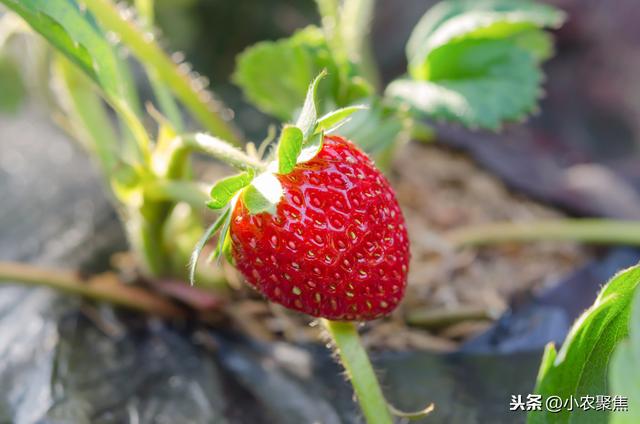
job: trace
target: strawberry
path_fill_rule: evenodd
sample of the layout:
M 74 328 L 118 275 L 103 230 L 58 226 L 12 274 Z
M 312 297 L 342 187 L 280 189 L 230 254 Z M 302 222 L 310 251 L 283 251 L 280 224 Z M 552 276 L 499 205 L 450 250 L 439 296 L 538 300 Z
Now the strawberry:
M 296 124 L 283 126 L 274 156 L 267 163 L 241 159 L 244 155 L 226 146 L 223 155 L 245 172 L 219 180 L 212 188 L 208 207 L 221 211 L 219 218 L 207 230 L 193 252 L 190 276 L 193 284 L 198 257 L 210 238 L 219 231 L 214 257 L 226 256 L 245 277 L 249 284 L 270 300 L 309 315 L 335 320 L 371 320 L 388 314 L 394 310 L 404 295 L 406 285 L 409 259 L 409 243 L 403 216 L 392 188 L 370 159 L 351 142 L 341 137 L 324 135 L 334 131 L 362 106 L 348 106 L 318 117 L 315 96 L 323 72 L 311 84 Z
M 252 214 L 239 197 L 231 216 L 230 233 L 232 241 L 232 254 L 237 267 L 252 286 L 272 301 L 313 316 L 337 320 L 371 320 L 388 314 L 397 306 L 405 291 L 409 258 L 409 243 L 403 216 L 392 188 L 370 159 L 351 142 L 339 137 L 326 136 L 321 150 L 312 160 L 295 166 L 291 173 L 276 176 L 284 189 L 275 214 L 267 212 Z

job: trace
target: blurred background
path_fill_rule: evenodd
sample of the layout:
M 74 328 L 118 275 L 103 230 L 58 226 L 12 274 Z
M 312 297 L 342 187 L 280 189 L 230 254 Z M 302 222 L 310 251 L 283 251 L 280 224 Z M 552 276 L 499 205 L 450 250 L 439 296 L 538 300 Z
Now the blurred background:
M 549 2 L 568 12 L 569 20 L 556 34 L 557 54 L 546 66 L 546 92 L 538 114 L 525 123 L 509 125 L 501 134 L 469 131 L 438 123 L 435 144 L 410 143 L 399 150 L 389 174 L 409 223 L 413 249 L 409 294 L 403 307 L 395 316 L 362 329 L 365 342 L 372 351 L 389 398 L 400 408 L 416 409 L 433 400 L 439 407 L 429 422 L 508 423 L 525 419 L 507 411 L 510 394 L 531 392 L 543 345 L 550 340 L 561 342 L 575 317 L 594 300 L 597 288 L 617 270 L 639 261 L 640 252 L 626 248 L 589 248 L 572 243 L 542 243 L 469 249 L 450 255 L 442 245 L 439 234 L 459 226 L 485 222 L 583 216 L 640 219 L 640 28 L 636 23 L 640 14 L 636 0 L 618 0 L 614 7 L 605 0 L 556 0 Z M 0 287 L 0 422 L 102 423 L 209 422 L 252 423 L 358 423 L 360 419 L 349 388 L 308 319 L 270 306 L 240 289 L 231 323 L 212 327 L 193 322 L 169 323 L 39 290 L 6 284 Z M 10 62 L 32 53 L 19 49 L 0 59 L 0 260 L 25 261 L 95 272 L 109 268 L 115 253 L 126 250 L 126 241 L 91 163 L 55 123 L 45 106 L 47 98 L 24 92 L 42 83 L 36 72 L 20 73 Z M 249 105 L 230 81 L 237 53 L 258 41 L 278 39 L 319 20 L 313 0 L 157 0 L 157 19 L 166 51 L 183 52 L 193 68 L 210 80 L 213 91 L 233 109 L 238 126 L 253 140 L 265 138 L 268 125 L 277 122 Z M 378 0 L 372 33 L 372 47 L 384 81 L 391 81 L 406 70 L 404 46 L 413 26 L 433 2 L 421 0 Z M 214 175 L 223 172 L 212 164 L 201 165 Z

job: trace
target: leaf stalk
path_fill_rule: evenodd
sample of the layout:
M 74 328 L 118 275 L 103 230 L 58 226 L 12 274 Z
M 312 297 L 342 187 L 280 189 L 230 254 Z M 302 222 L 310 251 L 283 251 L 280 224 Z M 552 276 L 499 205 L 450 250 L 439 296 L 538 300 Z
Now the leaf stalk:
M 176 149 L 174 154 L 178 155 L 190 152 L 197 152 L 209 155 L 229 165 L 241 170 L 247 170 L 252 169 L 258 171 L 265 171 L 266 165 L 256 158 L 252 157 L 230 144 L 224 140 L 202 133 L 184 135 L 176 138 Z
M 114 3 L 109 0 L 82 0 L 86 6 L 96 17 L 107 31 L 117 34 L 122 43 L 127 46 L 146 68 L 155 70 L 158 79 L 166 84 L 194 116 L 208 131 L 237 145 L 242 145 L 242 139 L 238 131 L 223 115 L 224 106 L 219 102 L 212 99 L 209 94 L 196 87 L 195 83 L 191 76 L 170 59 L 155 41 L 152 32 L 146 34 L 130 21 L 123 19 Z

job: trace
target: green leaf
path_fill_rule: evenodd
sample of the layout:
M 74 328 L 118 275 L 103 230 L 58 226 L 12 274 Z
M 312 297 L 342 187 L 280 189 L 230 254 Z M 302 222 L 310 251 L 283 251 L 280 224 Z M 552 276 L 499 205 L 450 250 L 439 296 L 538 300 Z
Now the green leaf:
M 554 7 L 526 0 L 450 0 L 439 4 L 427 12 L 415 28 L 407 45 L 410 80 L 400 79 L 391 84 L 387 92 L 391 96 L 406 102 L 428 118 L 456 121 L 472 128 L 480 127 L 496 130 L 506 121 L 520 120 L 535 110 L 543 77 L 538 64 L 552 55 L 553 49 L 551 36 L 542 29 L 547 28 L 558 28 L 565 20 L 565 14 Z
M 610 394 L 614 396 L 622 396 L 627 398 L 629 403 L 629 408 L 628 412 L 615 412 L 611 414 L 609 424 L 635 424 L 640 422 L 640 290 L 636 290 L 632 308 L 632 312 L 629 321 L 629 338 L 619 344 L 614 353 L 611 362 L 609 373 L 609 380 L 611 387 Z
M 407 103 L 420 113 L 432 119 L 443 119 L 460 122 L 469 127 L 480 127 L 497 130 L 503 121 L 521 119 L 534 110 L 539 97 L 542 74 L 536 65 L 534 57 L 511 42 L 500 40 L 466 40 L 461 42 L 444 46 L 438 49 L 430 56 L 429 69 L 429 81 L 421 81 L 402 79 L 392 82 L 387 89 L 387 95 L 391 97 Z
M 24 100 L 26 92 L 20 72 L 16 63 L 0 53 L 0 113 L 17 113 Z
M 323 145 L 324 137 L 325 135 L 323 131 L 318 134 L 314 135 L 304 144 L 300 153 L 297 159 L 297 163 L 302 163 L 307 162 L 315 157 L 321 150 Z
M 539 374 L 535 392 L 544 398 L 553 395 L 566 399 L 572 396 L 577 397 L 609 393 L 607 382 L 608 367 L 613 350 L 627 336 L 632 300 L 637 287 L 640 282 L 640 266 L 636 266 L 616 274 L 601 291 L 593 305 L 576 321 L 562 347 L 556 356 L 552 345 L 547 348 Z M 528 423 L 585 423 L 606 422 L 607 411 L 597 411 L 574 408 L 573 411 L 564 410 L 554 413 L 544 410 L 531 412 L 528 417 Z
M 191 285 L 194 285 L 195 281 L 195 277 L 198 260 L 202 251 L 208 242 L 223 225 L 227 222 L 231 212 L 231 208 L 226 208 L 216 220 L 205 232 L 196 245 L 191 255 L 189 266 L 189 280 Z
M 416 79 L 423 79 L 424 66 L 428 66 L 428 56 L 436 49 L 447 44 L 468 39 L 507 39 L 518 33 L 538 28 L 559 28 L 565 20 L 565 14 L 552 6 L 541 4 L 526 0 L 458 0 L 442 2 L 428 11 L 414 29 L 407 45 L 407 55 L 410 65 L 410 72 Z
M 272 214 L 276 213 L 278 204 L 284 192 L 281 184 L 274 174 L 268 173 L 263 173 L 254 179 L 250 185 L 243 191 L 243 202 L 251 214 L 257 214 L 265 212 Z
M 367 106 L 363 105 L 353 105 L 330 112 L 318 119 L 316 125 L 314 133 L 318 133 L 322 132 L 329 133 L 341 126 L 353 114 L 358 111 L 367 109 Z
M 285 126 L 282 132 L 277 146 L 278 168 L 278 172 L 281 174 L 288 174 L 293 170 L 297 162 L 297 159 L 301 151 L 304 137 L 301 129 L 295 126 Z
M 123 63 L 101 29 L 97 24 L 93 16 L 80 8 L 75 0 L 0 0 L 10 9 L 20 15 L 34 30 L 38 32 L 94 80 L 107 94 L 112 99 L 123 99 L 131 105 L 136 105 L 136 99 L 132 98 L 131 82 Z
M 545 61 L 552 57 L 554 53 L 554 44 L 552 35 L 544 31 L 538 30 L 530 30 L 521 32 L 510 37 L 510 40 L 514 42 L 514 44 L 522 48 L 532 54 L 536 60 L 540 63 Z
M 337 107 L 348 106 L 374 94 L 374 88 L 361 75 L 355 64 L 349 63 L 338 64 L 328 46 L 323 30 L 314 26 L 309 26 L 297 32 L 290 37 L 276 41 L 268 41 L 260 42 L 248 48 L 238 56 L 233 80 L 242 89 L 245 96 L 262 111 L 277 117 L 282 121 L 293 122 L 299 113 L 308 91 L 309 83 L 325 68 L 328 74 L 322 85 L 318 90 L 318 107 L 319 115 Z
M 249 170 L 248 172 L 244 172 L 236 175 L 224 178 L 216 182 L 212 188 L 210 193 L 211 199 L 207 204 L 208 207 L 212 209 L 220 209 L 226 206 L 238 191 L 250 184 L 254 176 L 253 170 Z
M 231 213 L 225 218 L 225 219 L 218 237 L 216 248 L 213 253 L 212 258 L 217 261 L 218 265 L 223 253 L 228 258 L 230 257 L 227 253 L 230 249 L 230 234 Z M 228 207 L 231 212 L 235 207 L 235 201 Z
M 324 68 L 328 68 L 333 75 L 335 67 L 332 61 L 322 30 L 314 26 L 310 26 L 295 33 L 292 37 L 273 42 L 269 41 L 257 43 L 246 50 L 238 56 L 236 68 L 233 78 L 234 82 L 241 87 L 246 97 L 263 111 L 277 117 L 283 121 L 289 121 L 293 119 L 305 98 L 310 81 Z
M 317 105 L 317 91 L 319 83 L 327 74 L 327 70 L 322 70 L 313 80 L 308 89 L 304 104 L 295 125 L 302 130 L 303 138 L 306 139 L 313 133 L 318 114 Z

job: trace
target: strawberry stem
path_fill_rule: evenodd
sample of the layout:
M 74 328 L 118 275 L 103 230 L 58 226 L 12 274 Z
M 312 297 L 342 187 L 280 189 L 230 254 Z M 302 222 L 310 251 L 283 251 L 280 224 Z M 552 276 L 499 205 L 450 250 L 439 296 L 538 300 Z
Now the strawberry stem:
M 203 133 L 183 135 L 177 139 L 178 145 L 178 150 L 189 152 L 197 152 L 209 155 L 225 163 L 241 170 L 246 170 L 253 169 L 257 171 L 263 171 L 267 167 L 264 163 L 250 156 L 223 140 Z
M 351 382 L 367 423 L 372 424 L 392 424 L 392 418 L 387 403 L 365 349 L 361 343 L 355 324 L 350 322 L 342 322 L 326 320 L 322 320 L 325 327 L 333 340 L 341 362 L 345 369 L 348 377 Z
M 163 179 L 157 179 L 149 183 L 144 186 L 144 192 L 151 200 L 158 201 L 185 202 L 197 210 L 203 207 L 210 199 L 207 188 L 200 184 L 192 181 Z

